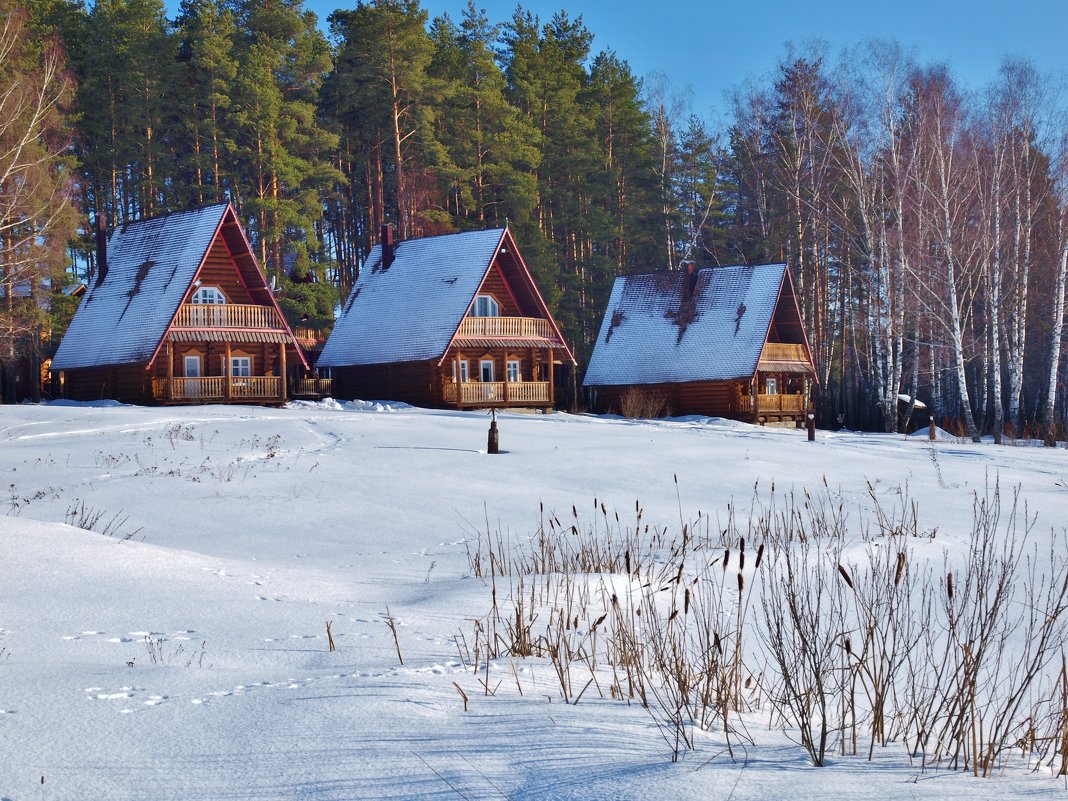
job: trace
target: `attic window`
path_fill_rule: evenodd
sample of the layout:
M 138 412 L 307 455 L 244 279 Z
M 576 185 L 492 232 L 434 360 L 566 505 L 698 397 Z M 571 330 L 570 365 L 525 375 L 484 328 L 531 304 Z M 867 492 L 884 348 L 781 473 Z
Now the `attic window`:
M 496 300 L 492 297 L 488 295 L 478 295 L 471 307 L 470 316 L 475 317 L 499 317 L 499 306 Z
M 221 290 L 217 287 L 211 286 L 201 286 L 192 294 L 191 303 L 196 304 L 226 304 L 227 301 Z

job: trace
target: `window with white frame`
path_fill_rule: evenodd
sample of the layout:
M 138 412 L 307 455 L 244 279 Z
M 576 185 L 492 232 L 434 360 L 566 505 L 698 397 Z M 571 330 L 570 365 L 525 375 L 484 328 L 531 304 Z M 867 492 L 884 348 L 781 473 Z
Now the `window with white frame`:
M 252 375 L 251 370 L 251 357 L 245 356 L 231 356 L 231 375 L 234 377 L 249 377 Z
M 478 295 L 473 303 L 471 311 L 471 316 L 476 317 L 495 317 L 499 316 L 499 306 L 496 300 L 492 296 L 486 295 Z
M 201 286 L 192 294 L 191 301 L 194 304 L 226 304 L 227 301 L 221 290 L 217 287 L 211 286 Z
M 483 382 L 494 382 L 494 361 L 485 359 L 480 361 L 480 380 Z
M 199 355 L 186 355 L 184 358 L 184 376 L 193 378 L 201 376 L 201 361 Z
M 454 360 L 452 369 L 454 382 L 458 380 L 463 383 L 469 382 L 469 369 L 467 360 L 461 360 L 458 362 Z M 457 363 L 459 365 L 459 369 L 457 372 Z
M 773 377 L 767 377 L 765 385 L 765 393 L 769 395 L 774 395 L 778 394 L 778 385 L 777 378 Z
M 509 360 L 507 363 L 507 381 L 510 383 L 516 383 L 520 381 L 520 362 L 516 360 Z

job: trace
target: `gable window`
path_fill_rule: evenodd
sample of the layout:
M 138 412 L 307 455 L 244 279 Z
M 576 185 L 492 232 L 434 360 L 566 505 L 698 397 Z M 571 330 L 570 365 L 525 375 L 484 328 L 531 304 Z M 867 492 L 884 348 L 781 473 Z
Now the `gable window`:
M 191 303 L 196 304 L 226 304 L 227 301 L 221 290 L 217 287 L 211 286 L 200 286 L 193 294 L 191 298 Z
M 471 316 L 476 317 L 499 317 L 499 306 L 496 300 L 492 296 L 486 295 L 478 295 L 472 305 L 471 312 Z
M 515 360 L 509 360 L 507 363 L 507 381 L 510 383 L 516 383 L 520 381 L 520 362 Z
M 480 380 L 483 382 L 494 382 L 494 361 L 490 360 L 484 359 L 480 361 Z
M 233 356 L 231 359 L 231 375 L 234 377 L 251 377 L 251 357 L 245 356 Z

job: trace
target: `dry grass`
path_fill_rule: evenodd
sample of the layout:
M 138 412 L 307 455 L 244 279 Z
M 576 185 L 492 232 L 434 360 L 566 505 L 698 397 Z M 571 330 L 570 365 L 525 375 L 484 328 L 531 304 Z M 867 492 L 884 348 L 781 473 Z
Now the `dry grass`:
M 899 744 L 923 769 L 941 767 L 994 776 L 1013 752 L 1063 771 L 1068 751 L 1068 673 L 1059 658 L 1068 637 L 1068 548 L 1060 539 L 1043 554 L 1029 544 L 1030 522 L 1013 501 L 1005 512 L 997 485 L 976 497 L 971 536 L 964 561 L 934 565 L 913 552 L 935 536 L 920 526 L 918 509 L 904 490 L 889 507 L 870 489 L 871 512 L 852 513 L 828 491 L 798 497 L 756 493 L 747 510 L 731 506 L 713 522 L 706 514 L 671 527 L 649 524 L 639 503 L 628 523 L 595 500 L 591 516 L 572 508 L 569 520 L 543 512 L 540 528 L 525 542 L 513 544 L 487 530 L 469 552 L 472 571 L 491 587 L 491 611 L 474 622 L 474 657 L 463 638 L 462 658 L 473 667 L 487 696 L 496 693 L 501 683 L 491 684 L 490 662 L 509 659 L 521 693 L 515 661 L 541 658 L 551 665 L 560 698 L 575 705 L 591 694 L 646 708 L 675 760 L 715 732 L 730 753 L 754 740 L 745 723 L 754 711 L 798 739 L 814 765 L 824 765 L 832 753 L 874 755 L 874 749 Z M 867 544 L 845 555 L 844 544 Z

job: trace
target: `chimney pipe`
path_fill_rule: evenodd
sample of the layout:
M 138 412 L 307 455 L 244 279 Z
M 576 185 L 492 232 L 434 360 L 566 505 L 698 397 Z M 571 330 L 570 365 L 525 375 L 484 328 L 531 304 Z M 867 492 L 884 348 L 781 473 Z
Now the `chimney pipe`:
M 102 284 L 106 277 L 108 271 L 107 256 L 107 217 L 102 213 L 97 213 L 96 238 L 97 262 L 97 273 L 95 285 L 98 286 Z
M 686 277 L 683 286 L 684 301 L 687 302 L 692 299 L 697 284 L 698 276 L 697 263 L 691 260 L 684 260 L 679 266 L 685 271 Z
M 382 269 L 387 270 L 391 265 L 394 259 L 394 247 L 393 230 L 391 224 L 388 223 L 381 226 L 381 247 Z

